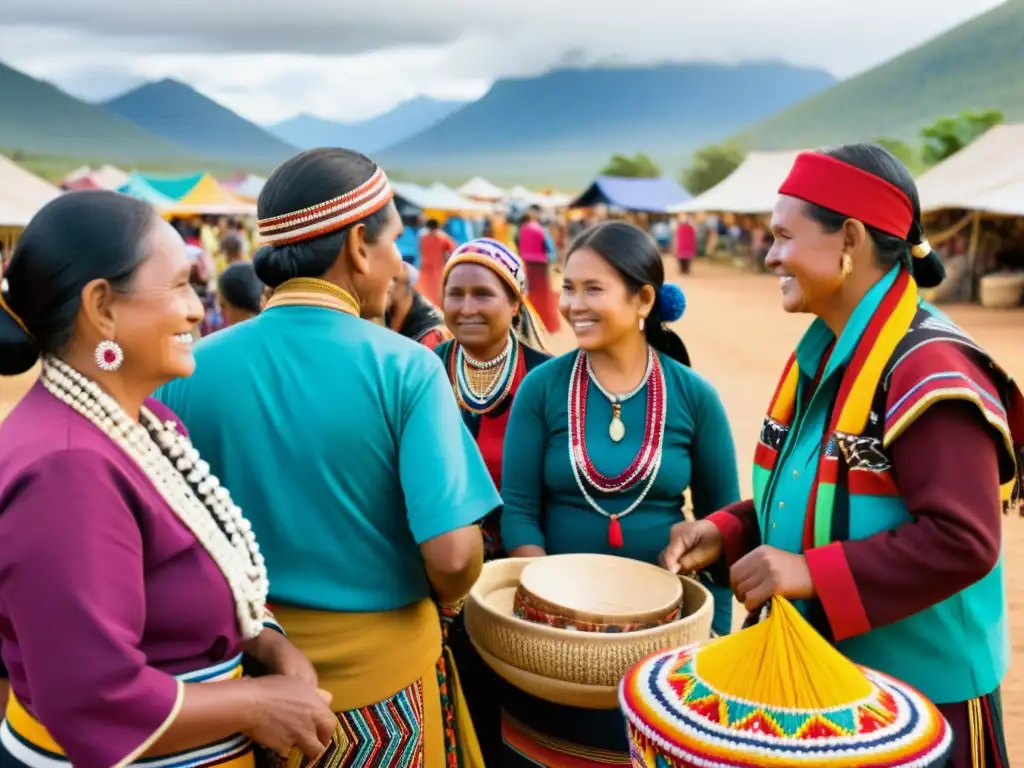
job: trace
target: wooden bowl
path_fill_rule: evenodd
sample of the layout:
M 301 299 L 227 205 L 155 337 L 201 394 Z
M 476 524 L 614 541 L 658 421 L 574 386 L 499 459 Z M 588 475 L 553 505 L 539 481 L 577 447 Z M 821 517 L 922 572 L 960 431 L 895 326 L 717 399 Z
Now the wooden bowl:
M 573 554 L 540 558 L 523 569 L 515 597 L 513 610 L 517 618 L 566 630 L 610 633 L 627 632 L 653 628 L 677 620 L 683 597 L 683 585 L 676 576 L 654 565 L 619 557 L 593 554 Z
M 522 620 L 514 615 L 513 608 L 522 570 L 532 563 L 540 562 L 540 558 L 508 558 L 488 563 L 467 599 L 464 611 L 466 630 L 482 657 L 496 673 L 526 692 L 548 701 L 599 709 L 614 699 L 609 697 L 630 666 L 653 653 L 709 639 L 713 612 L 713 598 L 710 592 L 696 581 L 687 577 L 674 577 L 681 585 L 683 598 L 680 619 L 657 627 L 629 632 L 575 632 Z

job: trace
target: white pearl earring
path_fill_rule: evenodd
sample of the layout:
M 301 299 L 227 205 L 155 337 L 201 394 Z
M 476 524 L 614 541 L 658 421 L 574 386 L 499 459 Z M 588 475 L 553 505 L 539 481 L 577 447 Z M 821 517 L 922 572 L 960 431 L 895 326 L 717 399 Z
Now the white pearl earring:
M 114 341 L 105 340 L 99 343 L 96 348 L 94 356 L 97 366 L 102 370 L 106 372 L 113 372 L 118 370 L 123 363 L 124 355 L 122 348 Z

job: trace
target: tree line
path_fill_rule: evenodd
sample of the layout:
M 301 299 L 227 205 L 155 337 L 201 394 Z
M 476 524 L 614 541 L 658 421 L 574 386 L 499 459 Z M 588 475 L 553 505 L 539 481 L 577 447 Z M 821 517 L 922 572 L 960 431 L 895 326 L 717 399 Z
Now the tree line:
M 874 141 L 896 155 L 915 175 L 940 162 L 963 148 L 994 126 L 1003 122 L 1004 117 L 1002 111 L 990 109 L 977 111 L 966 110 L 954 116 L 941 118 L 920 130 L 916 146 L 899 139 L 880 137 Z M 681 183 L 694 197 L 716 185 L 732 173 L 746 157 L 747 150 L 737 142 L 728 141 L 704 147 L 695 153 L 679 178 Z M 663 176 L 662 170 L 650 156 L 642 152 L 635 155 L 614 154 L 601 171 L 602 175 L 635 178 L 650 178 Z

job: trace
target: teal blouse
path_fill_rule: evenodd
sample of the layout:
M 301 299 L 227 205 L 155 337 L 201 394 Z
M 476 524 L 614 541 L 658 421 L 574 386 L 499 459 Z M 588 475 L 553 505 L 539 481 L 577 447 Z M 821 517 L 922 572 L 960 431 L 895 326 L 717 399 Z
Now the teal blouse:
M 500 498 L 473 440 L 464 425 L 441 362 L 432 351 L 385 328 L 331 309 L 287 306 L 269 309 L 256 318 L 207 337 L 196 346 L 196 374 L 163 387 L 157 396 L 183 420 L 196 447 L 251 521 L 269 570 L 271 600 L 314 609 L 363 612 L 393 610 L 429 596 L 430 590 L 418 544 L 479 520 L 501 505 Z
M 696 517 L 702 517 L 740 499 L 734 445 L 724 408 L 713 386 L 691 369 L 663 355 L 658 355 L 665 373 L 667 410 L 662 463 L 649 493 L 639 507 L 620 519 L 624 543 L 622 549 L 610 547 L 608 537 L 609 520 L 591 508 L 577 485 L 569 458 L 568 431 L 568 388 L 576 351 L 540 365 L 525 377 L 513 405 L 506 434 L 503 459 L 502 494 L 505 504 L 502 516 L 502 538 L 508 552 L 523 545 L 543 546 L 548 554 L 604 553 L 655 563 L 668 541 L 671 526 L 683 520 L 683 494 L 689 487 Z M 588 453 L 598 470 L 611 477 L 626 468 L 639 452 L 646 418 L 646 387 L 621 406 L 627 434 L 619 444 L 612 441 L 607 431 L 612 415 L 611 403 L 592 385 L 587 398 L 586 436 Z M 611 498 L 587 491 L 609 514 L 626 509 L 642 490 L 643 484 Z M 729 591 L 719 588 L 716 592 L 716 631 L 729 632 L 732 602 Z

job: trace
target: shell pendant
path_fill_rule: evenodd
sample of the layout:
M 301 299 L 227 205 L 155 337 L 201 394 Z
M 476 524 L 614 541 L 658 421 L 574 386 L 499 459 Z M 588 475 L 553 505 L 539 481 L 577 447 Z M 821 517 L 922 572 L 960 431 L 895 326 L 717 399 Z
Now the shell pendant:
M 616 402 L 612 404 L 612 418 L 609 425 L 609 436 L 612 441 L 618 443 L 625 437 L 625 425 L 621 418 L 621 404 Z

